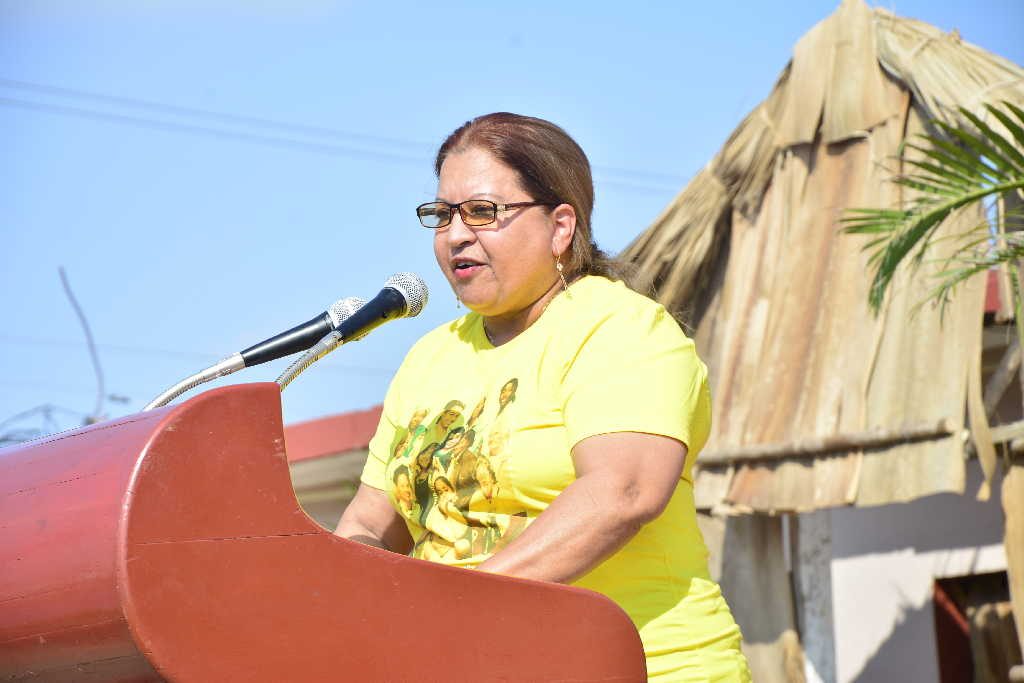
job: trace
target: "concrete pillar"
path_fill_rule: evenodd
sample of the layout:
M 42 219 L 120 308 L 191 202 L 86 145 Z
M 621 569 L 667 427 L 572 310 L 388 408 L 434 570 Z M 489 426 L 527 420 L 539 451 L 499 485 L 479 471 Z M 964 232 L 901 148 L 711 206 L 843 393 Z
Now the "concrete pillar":
M 832 599 L 831 565 L 832 555 L 831 518 L 829 509 L 814 512 L 794 515 L 790 533 L 792 539 L 793 553 L 792 561 L 798 625 L 804 650 L 805 664 L 805 676 L 807 683 L 836 683 L 835 653 Z

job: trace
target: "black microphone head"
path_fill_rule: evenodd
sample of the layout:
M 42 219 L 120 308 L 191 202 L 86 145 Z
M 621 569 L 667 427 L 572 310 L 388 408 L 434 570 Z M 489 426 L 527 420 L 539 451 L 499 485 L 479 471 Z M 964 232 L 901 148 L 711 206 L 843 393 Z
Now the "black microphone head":
M 428 300 L 428 289 L 422 278 L 413 273 L 405 272 L 391 276 L 383 287 L 395 289 L 402 294 L 406 302 L 406 309 L 403 317 L 415 317 L 421 312 Z
M 240 352 L 246 368 L 310 348 L 325 335 L 336 329 L 365 305 L 365 301 L 357 297 L 349 297 L 333 303 L 327 311 L 306 322 Z M 394 297 L 398 298 L 401 294 L 396 292 Z
M 332 327 L 336 329 L 341 323 L 366 304 L 366 300 L 359 297 L 347 297 L 337 301 L 327 310 L 327 314 L 330 319 Z

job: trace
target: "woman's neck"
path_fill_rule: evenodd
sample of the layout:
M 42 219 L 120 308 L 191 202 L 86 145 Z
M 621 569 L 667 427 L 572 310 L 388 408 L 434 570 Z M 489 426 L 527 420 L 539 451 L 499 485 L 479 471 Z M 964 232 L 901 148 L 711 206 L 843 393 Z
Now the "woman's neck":
M 552 284 L 539 298 L 522 310 L 499 316 L 485 317 L 483 322 L 484 332 L 491 344 L 496 347 L 504 344 L 515 338 L 538 320 L 544 312 L 551 301 L 562 289 L 561 281 L 557 278 Z

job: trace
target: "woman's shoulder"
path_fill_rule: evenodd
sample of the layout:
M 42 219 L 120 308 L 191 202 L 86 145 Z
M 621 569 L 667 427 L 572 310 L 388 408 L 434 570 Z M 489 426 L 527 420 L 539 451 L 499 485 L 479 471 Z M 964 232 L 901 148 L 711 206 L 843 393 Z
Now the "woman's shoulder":
M 565 373 L 600 374 L 610 372 L 612 368 L 634 367 L 639 363 L 663 368 L 664 373 L 672 373 L 683 367 L 686 373 L 706 374 L 706 367 L 700 359 L 694 340 L 685 334 L 679 324 L 663 305 L 629 288 L 623 283 L 596 277 L 588 277 L 569 287 L 574 298 L 570 313 L 559 324 L 561 329 L 554 335 L 562 350 L 560 357 L 568 359 Z
M 662 304 L 630 288 L 623 281 L 615 281 L 599 276 L 585 276 L 571 286 L 566 301 L 571 304 L 567 307 L 573 325 L 583 329 L 593 330 L 597 328 L 613 330 L 617 329 L 633 335 L 645 335 L 654 332 L 686 339 L 685 334 L 678 323 Z

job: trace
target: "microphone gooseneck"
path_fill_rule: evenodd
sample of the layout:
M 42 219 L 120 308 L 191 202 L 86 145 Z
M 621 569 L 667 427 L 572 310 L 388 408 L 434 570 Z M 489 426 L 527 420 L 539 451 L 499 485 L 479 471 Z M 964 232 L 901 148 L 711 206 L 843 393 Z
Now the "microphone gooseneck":
M 380 325 L 389 320 L 405 317 L 414 317 L 422 311 L 428 300 L 428 290 L 421 277 L 412 273 L 399 273 L 388 279 L 380 293 L 371 300 L 362 304 L 334 329 L 326 335 L 286 369 L 276 380 L 282 391 L 300 374 L 316 362 L 347 342 L 359 340 Z
M 199 385 L 233 373 L 245 368 L 246 366 L 241 354 L 236 353 L 203 370 L 180 381 L 156 397 L 141 410 L 145 412 L 165 405 L 181 394 Z
M 326 311 L 310 320 L 238 353 L 234 354 L 203 370 L 182 380 L 159 395 L 143 408 L 143 412 L 165 405 L 181 394 L 199 385 L 238 371 L 245 368 L 282 357 L 310 347 L 327 332 L 331 331 L 344 321 L 353 311 L 351 297 L 337 301 Z

